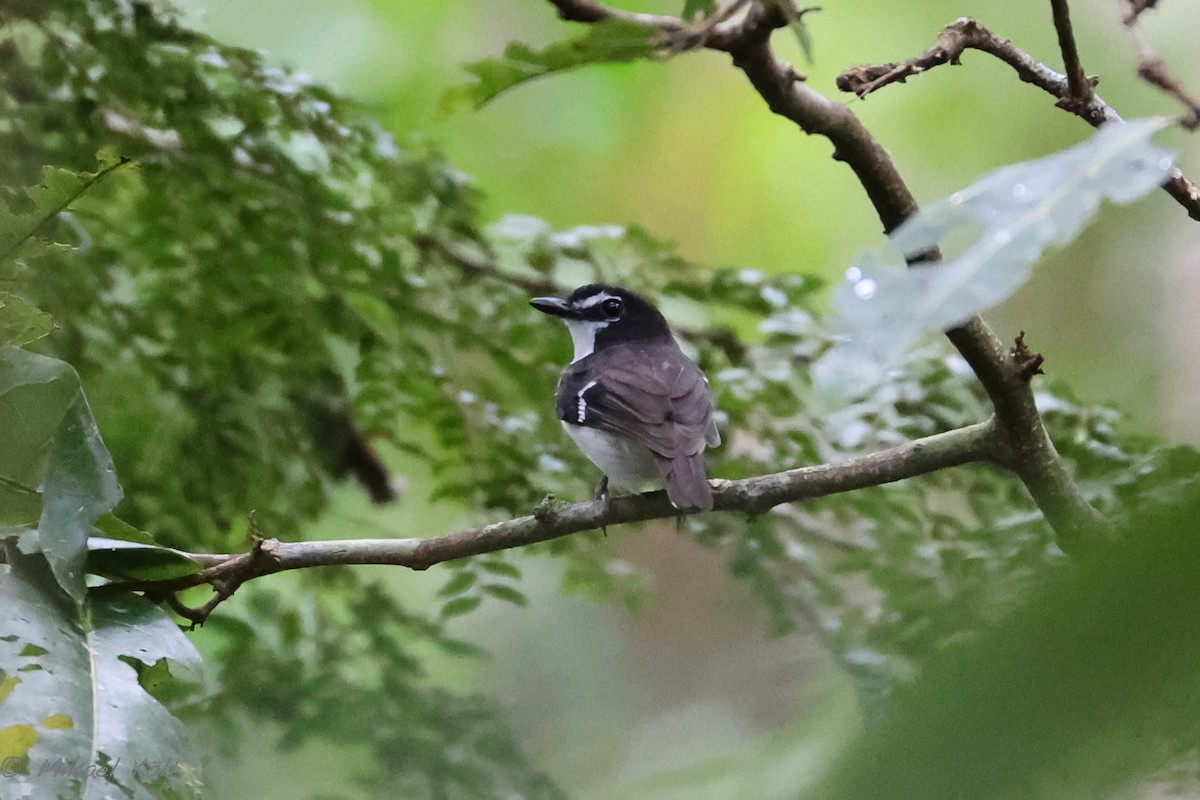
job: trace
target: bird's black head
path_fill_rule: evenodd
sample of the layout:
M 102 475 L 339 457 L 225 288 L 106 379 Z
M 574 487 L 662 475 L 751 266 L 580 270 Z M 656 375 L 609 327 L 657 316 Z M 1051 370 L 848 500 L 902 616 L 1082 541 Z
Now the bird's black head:
M 550 297 L 531 298 L 530 304 L 539 310 L 563 319 L 571 333 L 575 348 L 574 362 L 603 347 L 622 342 L 670 339 L 671 334 L 665 318 L 648 300 L 625 288 L 604 284 L 589 284 L 576 289 L 566 300 Z

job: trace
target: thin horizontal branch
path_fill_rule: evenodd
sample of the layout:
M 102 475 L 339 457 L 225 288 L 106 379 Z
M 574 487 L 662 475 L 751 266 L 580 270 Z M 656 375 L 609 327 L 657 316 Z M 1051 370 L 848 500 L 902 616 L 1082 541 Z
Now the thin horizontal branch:
M 1117 111 L 1093 91 L 1088 102 L 1071 102 L 1071 89 L 1068 77 L 1039 62 L 1026 52 L 1014 46 L 1010 40 L 999 38 L 983 25 L 969 18 L 961 18 L 942 29 L 934 46 L 921 55 L 901 63 L 858 66 L 844 72 L 837 79 L 838 89 L 863 97 L 893 83 L 904 82 L 908 77 L 918 75 L 942 64 L 959 64 L 962 54 L 969 48 L 990 54 L 1011 67 L 1022 81 L 1041 89 L 1059 100 L 1059 106 L 1079 116 L 1095 128 L 1104 123 L 1123 121 Z M 1200 188 L 1176 169 L 1162 187 L 1192 218 L 1200 222 Z
M 205 568 L 193 575 L 164 581 L 129 581 L 105 585 L 100 591 L 139 591 L 170 604 L 177 612 L 198 624 L 245 581 L 282 571 L 329 566 L 362 565 L 392 565 L 422 570 L 443 562 L 542 542 L 587 530 L 595 530 L 621 524 L 678 517 L 662 491 L 573 504 L 547 499 L 530 515 L 428 539 L 353 539 L 334 541 L 285 542 L 274 539 L 259 540 L 249 552 L 238 554 L 187 554 Z M 714 481 L 714 511 L 732 511 L 759 515 L 778 505 L 885 484 L 973 462 L 1002 462 L 1005 453 L 992 420 L 930 436 L 840 463 L 815 465 L 747 479 Z M 200 609 L 189 609 L 173 597 L 177 591 L 206 584 L 211 585 L 217 594 Z

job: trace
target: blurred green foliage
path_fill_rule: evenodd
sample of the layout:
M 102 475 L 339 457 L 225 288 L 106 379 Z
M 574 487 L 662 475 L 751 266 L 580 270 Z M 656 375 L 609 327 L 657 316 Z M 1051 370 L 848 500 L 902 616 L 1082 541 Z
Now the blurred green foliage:
M 138 168 L 119 170 L 40 230 L 67 247 L 39 248 L 0 265 L 0 288 L 16 307 L 49 311 L 58 329 L 34 345 L 79 370 L 127 495 L 118 512 L 166 544 L 190 551 L 246 548 L 252 510 L 265 534 L 292 539 L 327 506 L 336 483 L 352 473 L 379 500 L 390 494 L 386 456 L 400 452 L 430 468 L 437 497 L 488 517 L 527 512 L 542 496 L 585 497 L 594 473 L 560 434 L 547 404 L 568 343 L 525 306 L 528 294 L 598 279 L 631 284 L 662 301 L 713 382 L 730 444 L 714 455 L 712 474 L 732 479 L 842 457 L 981 420 L 987 404 L 962 361 L 939 343 L 910 352 L 894 380 L 847 406 L 827 407 L 807 369 L 832 343 L 819 315 L 818 279 L 696 266 L 639 227 L 595 226 L 558 230 L 538 219 L 513 216 L 485 226 L 472 182 L 420 140 L 398 142 L 340 96 L 304 75 L 180 27 L 172 12 L 150 3 L 64 0 L 0 7 L 0 149 L 14 155 L 0 166 L 7 199 L 40 179 L 44 165 L 88 174 L 105 148 L 137 161 Z M 211 696 L 179 706 L 183 717 L 236 731 L 247 719 L 277 723 L 289 747 L 315 740 L 359 746 L 369 753 L 361 776 L 365 797 L 558 797 L 559 791 L 530 763 L 488 698 L 452 689 L 428 667 L 442 657 L 469 658 L 476 649 L 445 634 L 444 619 L 471 612 L 485 595 L 523 604 L 518 555 L 497 555 L 457 565 L 443 589 L 439 616 L 417 614 L 355 569 L 273 578 L 245 590 L 211 619 Z M 952 644 L 973 639 L 1065 560 L 1019 484 L 1001 471 L 977 465 L 786 508 L 749 520 L 726 514 L 687 521 L 697 540 L 721 550 L 769 611 L 775 633 L 811 626 L 854 677 L 869 719 L 885 719 L 891 698 Z M 1194 455 L 1119 435 L 1115 410 L 1085 406 L 1052 383 L 1038 399 L 1065 455 L 1093 501 L 1114 515 L 1173 501 L 1195 472 Z M 624 586 L 604 540 L 574 536 L 533 549 L 565 559 L 568 589 L 612 597 Z
M 847 750 L 828 778 L 803 796 L 817 798 L 977 798 L 981 800 L 1027 798 L 1194 796 L 1200 777 L 1194 755 L 1200 742 L 1195 721 L 1200 710 L 1200 599 L 1194 589 L 1200 577 L 1200 549 L 1197 538 L 1200 501 L 1193 463 L 1191 487 L 1176 494 L 1174 505 L 1132 519 L 1116 545 L 1099 549 L 1074 567 L 1039 581 L 1003 621 L 980 629 L 977 637 L 950 645 L 931 659 L 918 683 L 896 694 L 884 722 Z
M 475 81 L 448 93 L 446 100 L 449 106 L 462 102 L 478 109 L 503 92 L 524 82 L 589 64 L 629 62 L 649 58 L 660 53 L 667 44 L 665 38 L 652 29 L 640 24 L 617 19 L 610 19 L 587 27 L 579 38 L 553 44 L 539 52 L 519 42 L 512 43 L 506 50 L 502 59 L 486 59 L 467 66 L 467 71 L 473 74 Z

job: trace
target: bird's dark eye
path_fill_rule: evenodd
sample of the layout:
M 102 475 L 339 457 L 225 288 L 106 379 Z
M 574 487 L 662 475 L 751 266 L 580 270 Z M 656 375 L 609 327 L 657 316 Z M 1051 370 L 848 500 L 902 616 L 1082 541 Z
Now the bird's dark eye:
M 602 309 L 607 317 L 614 318 L 619 317 L 623 310 L 623 302 L 618 298 L 609 298 L 602 302 Z

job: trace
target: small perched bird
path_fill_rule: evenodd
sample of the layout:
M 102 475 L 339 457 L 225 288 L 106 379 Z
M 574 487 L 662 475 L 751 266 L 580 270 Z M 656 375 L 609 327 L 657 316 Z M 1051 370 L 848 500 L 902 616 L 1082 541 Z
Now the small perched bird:
M 710 510 L 713 502 L 703 455 L 706 446 L 714 447 L 720 444 L 711 389 L 703 371 L 680 350 L 662 314 L 647 300 L 626 288 L 592 283 L 575 290 L 568 298 L 538 297 L 529 301 L 534 308 L 564 320 L 574 343 L 574 357 L 562 374 L 557 387 L 557 414 L 568 434 L 604 475 L 597 495 L 606 499 L 608 483 L 631 489 L 653 481 L 664 485 L 671 504 L 681 511 Z

